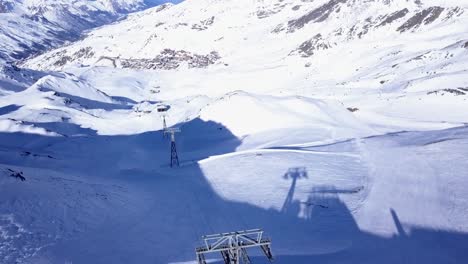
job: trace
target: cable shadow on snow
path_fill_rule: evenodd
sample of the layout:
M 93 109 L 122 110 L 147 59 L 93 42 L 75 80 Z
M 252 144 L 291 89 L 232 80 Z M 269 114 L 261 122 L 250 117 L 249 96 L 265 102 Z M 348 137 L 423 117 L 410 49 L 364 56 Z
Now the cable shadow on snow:
M 277 175 L 292 181 L 289 190 L 284 193 L 285 200 L 282 210 L 266 209 L 248 203 L 228 200 L 218 193 L 201 168 L 195 161 L 211 156 L 233 152 L 242 143 L 224 125 L 210 121 L 204 121 L 198 118 L 176 126 L 182 127 L 182 133 L 177 135 L 177 146 L 183 167 L 172 169 L 168 168 L 170 156 L 170 144 L 160 131 L 131 135 L 104 136 L 96 135 L 69 138 L 44 136 L 20 133 L 0 133 L 0 148 L 19 147 L 35 153 L 49 153 L 58 158 L 47 163 L 31 157 L 2 156 L 2 163 L 23 166 L 54 169 L 85 177 L 89 180 L 103 178 L 116 179 L 139 191 L 135 195 L 145 194 L 141 200 L 141 204 L 131 204 L 132 210 L 127 212 L 127 208 L 113 208 L 116 215 L 110 215 L 105 219 L 97 219 L 93 226 L 82 227 L 79 235 L 53 241 L 30 259 L 31 264 L 40 259 L 46 259 L 51 263 L 126 263 L 165 263 L 195 261 L 194 248 L 199 245 L 202 235 L 256 228 L 262 228 L 272 239 L 276 263 L 415 263 L 460 263 L 468 260 L 468 234 L 407 226 L 399 220 L 397 211 L 390 211 L 386 217 L 393 218 L 398 234 L 385 238 L 361 230 L 346 204 L 340 199 L 340 195 L 353 193 L 353 190 L 345 190 L 329 186 L 319 185 L 312 188 L 306 201 L 294 200 L 295 190 L 301 179 L 311 176 L 301 167 L 292 168 L 284 175 Z M 268 263 L 259 251 L 252 250 L 253 263 Z M 52 222 L 58 219 L 43 219 L 35 221 Z M 31 215 L 36 219 L 41 219 L 41 215 Z M 0 213 L 5 210 L 0 202 Z M 412 231 L 401 234 L 405 228 Z M 219 261 L 222 257 L 214 255 Z

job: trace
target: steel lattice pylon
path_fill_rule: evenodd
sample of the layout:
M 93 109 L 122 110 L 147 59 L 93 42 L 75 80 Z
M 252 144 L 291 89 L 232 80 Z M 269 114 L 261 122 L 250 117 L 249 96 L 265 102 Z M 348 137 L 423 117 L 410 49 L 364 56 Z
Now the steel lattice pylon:
M 247 253 L 247 248 L 260 247 L 267 258 L 272 262 L 274 258 L 271 252 L 271 240 L 263 237 L 263 231 L 259 229 L 250 230 L 226 233 L 204 236 L 203 238 L 204 242 L 204 246 L 196 248 L 196 253 L 198 264 L 207 264 L 205 254 L 220 252 L 225 264 L 241 264 L 241 260 L 245 264 L 251 264 L 251 261 Z
M 171 149 L 170 166 L 171 168 L 175 166 L 180 166 L 176 147 L 175 133 L 181 132 L 181 130 L 177 128 L 169 128 L 165 130 L 164 133 L 170 133 L 171 135 Z
M 174 141 L 172 141 L 171 144 L 171 161 L 170 166 L 172 167 L 176 165 L 179 166 L 178 153 L 177 155 L 176 145 Z

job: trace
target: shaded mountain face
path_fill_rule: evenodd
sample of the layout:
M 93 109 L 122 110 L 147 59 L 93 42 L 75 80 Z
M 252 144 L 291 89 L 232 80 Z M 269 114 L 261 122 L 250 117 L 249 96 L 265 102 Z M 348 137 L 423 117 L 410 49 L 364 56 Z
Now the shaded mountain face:
M 95 27 L 110 23 L 120 18 L 128 13 L 144 9 L 161 3 L 161 1 L 154 1 L 132 0 L 128 1 L 120 0 L 99 0 L 95 1 L 83 0 L 76 1 L 54 0 L 21 0 L 17 1 L 9 0 L 0 0 L 0 63 L 11 62 L 23 59 L 33 55 L 78 39 L 83 31 Z

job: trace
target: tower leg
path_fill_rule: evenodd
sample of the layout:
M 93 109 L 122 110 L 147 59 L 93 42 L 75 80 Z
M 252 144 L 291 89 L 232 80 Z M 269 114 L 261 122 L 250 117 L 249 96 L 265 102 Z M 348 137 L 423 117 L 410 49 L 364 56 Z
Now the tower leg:
M 204 255 L 202 254 L 197 254 L 197 256 L 198 264 L 206 264 L 206 260 Z
M 242 258 L 243 264 L 251 264 L 251 261 L 249 257 L 245 248 L 243 248 L 240 250 L 240 254 Z
M 177 155 L 176 145 L 174 141 L 172 141 L 171 144 L 171 159 L 170 166 L 171 168 L 175 166 L 180 166 L 179 164 L 178 153 Z
M 225 264 L 231 264 L 230 256 L 228 251 L 221 251 L 221 254 L 223 258 Z
M 269 245 L 262 245 L 261 248 L 265 255 L 269 260 L 271 263 L 274 259 L 274 258 L 272 254 L 271 249 Z

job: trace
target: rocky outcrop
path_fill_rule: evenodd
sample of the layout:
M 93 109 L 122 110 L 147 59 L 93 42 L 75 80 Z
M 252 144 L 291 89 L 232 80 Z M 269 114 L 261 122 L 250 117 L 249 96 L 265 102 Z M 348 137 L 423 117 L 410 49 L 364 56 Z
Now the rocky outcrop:
M 90 58 L 94 56 L 94 52 L 93 52 L 91 47 L 84 47 L 86 48 L 82 48 L 75 52 L 73 55 L 75 58 Z
M 435 21 L 441 14 L 444 10 L 444 8 L 435 6 L 436 7 L 431 7 L 423 10 L 417 13 L 406 21 L 406 22 L 397 29 L 398 32 L 402 33 L 419 27 L 422 25 L 426 25 L 431 23 Z
M 261 19 L 269 17 L 282 11 L 287 5 L 288 4 L 280 4 L 278 3 L 273 6 L 274 7 L 265 8 L 263 7 L 258 10 L 257 13 L 256 12 L 258 18 Z
M 409 13 L 409 11 L 406 7 L 405 9 L 400 10 L 393 13 L 387 16 L 385 16 L 383 20 L 377 27 L 385 26 L 394 22 L 395 21 L 404 17 Z
M 298 54 L 302 57 L 309 57 L 313 55 L 316 51 L 329 49 L 331 46 L 328 42 L 324 41 L 321 34 L 317 34 L 312 38 L 311 39 L 304 42 L 295 50 L 290 53 L 290 55 Z
M 212 16 L 212 17 L 205 20 L 200 21 L 200 22 L 201 23 L 192 25 L 192 29 L 200 31 L 202 31 L 207 29 L 214 23 L 215 17 L 216 16 Z
M 52 64 L 57 67 L 61 67 L 64 66 L 70 62 L 80 59 L 85 58 L 85 59 L 93 57 L 95 54 L 92 49 L 91 47 L 84 47 L 82 48 L 70 55 L 67 54 L 69 54 L 67 50 L 68 49 L 64 49 L 54 53 L 50 56 L 46 58 L 46 60 L 50 60 L 54 59 L 56 61 Z
M 347 40 L 351 40 L 355 38 L 356 36 L 359 38 L 361 38 L 369 32 L 369 31 L 375 24 L 372 17 L 370 17 L 366 19 L 362 25 L 359 25 L 357 24 L 352 27 L 351 28 L 347 34 Z
M 457 96 L 466 95 L 468 91 L 468 88 L 464 88 L 460 87 L 459 88 L 453 89 L 454 88 L 450 88 L 439 90 L 433 91 L 426 93 L 429 95 L 440 95 L 451 94 Z
M 331 0 L 323 5 L 311 11 L 297 19 L 292 20 L 288 22 L 288 32 L 291 33 L 297 30 L 303 28 L 307 24 L 313 22 L 317 23 L 318 22 L 323 22 L 329 17 L 331 13 L 335 11 L 339 11 L 340 4 L 344 3 L 348 0 Z

